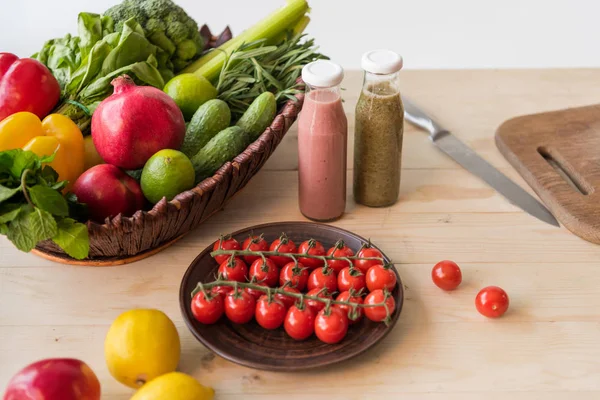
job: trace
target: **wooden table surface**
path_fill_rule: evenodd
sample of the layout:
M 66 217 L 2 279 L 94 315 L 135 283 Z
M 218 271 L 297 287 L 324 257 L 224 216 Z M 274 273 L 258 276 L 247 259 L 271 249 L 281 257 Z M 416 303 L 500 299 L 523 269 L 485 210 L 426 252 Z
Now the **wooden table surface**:
M 375 210 L 353 204 L 349 186 L 347 215 L 333 224 L 370 238 L 396 261 L 407 290 L 404 309 L 394 330 L 382 343 L 363 355 L 340 366 L 294 374 L 264 372 L 241 367 L 215 356 L 194 339 L 182 321 L 178 301 L 179 280 L 194 257 L 220 234 L 263 222 L 303 220 L 297 205 L 297 135 L 294 127 L 258 176 L 221 212 L 169 249 L 148 259 L 130 265 L 106 268 L 74 267 L 57 264 L 17 251 L 6 239 L 0 238 L 0 390 L 17 370 L 36 359 L 69 355 L 87 361 L 100 378 L 105 399 L 128 399 L 132 392 L 110 377 L 103 358 L 103 341 L 109 325 L 118 314 L 133 307 L 160 308 L 175 321 L 182 339 L 181 369 L 216 389 L 216 400 L 381 399 L 450 400 L 599 399 L 600 391 L 600 247 L 583 241 L 563 228 L 548 226 L 518 209 L 433 147 L 424 133 L 406 125 L 400 201 L 393 207 Z M 403 71 L 402 92 L 436 116 L 453 132 L 518 183 L 527 186 L 497 151 L 492 137 L 500 122 L 517 115 L 599 102 L 600 70 L 488 71 Z M 477 313 L 473 302 L 478 289 L 488 285 L 502 286 L 511 299 L 510 311 L 500 320 L 488 320 Z M 446 293 L 431 284 L 431 266 L 443 259 L 453 259 L 462 266 L 464 280 L 458 291 Z M 361 86 L 361 73 L 349 72 L 344 82 L 345 106 L 353 133 L 353 109 Z

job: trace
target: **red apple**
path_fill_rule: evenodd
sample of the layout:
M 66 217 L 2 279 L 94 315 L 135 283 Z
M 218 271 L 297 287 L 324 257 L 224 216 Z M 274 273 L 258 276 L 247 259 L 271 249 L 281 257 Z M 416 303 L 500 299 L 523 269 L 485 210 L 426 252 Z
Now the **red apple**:
M 11 379 L 2 400 L 99 400 L 101 391 L 99 381 L 95 374 L 88 365 L 78 359 L 46 359 L 31 364 L 20 371 Z
M 144 205 L 145 199 L 140 186 L 138 182 L 134 179 L 115 166 L 108 164 L 103 164 L 92 167 L 82 174 L 77 180 L 74 185 L 73 190 L 79 202 L 87 204 L 91 218 L 99 222 L 103 222 L 108 217 L 115 217 L 120 213 L 124 216 L 130 216 L 138 210 L 142 209 Z

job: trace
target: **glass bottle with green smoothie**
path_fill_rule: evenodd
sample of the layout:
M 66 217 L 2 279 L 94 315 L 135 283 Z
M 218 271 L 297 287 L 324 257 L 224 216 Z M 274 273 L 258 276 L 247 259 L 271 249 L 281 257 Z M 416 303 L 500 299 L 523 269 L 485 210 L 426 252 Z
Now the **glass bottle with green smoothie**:
M 362 58 L 362 67 L 364 71 L 363 88 L 356 107 L 355 118 L 354 171 L 354 197 L 356 202 L 371 207 L 383 207 L 393 205 L 398 199 L 400 186 L 404 115 L 404 110 L 400 94 L 398 78 L 403 62 L 399 55 L 389 50 L 376 50 L 365 53 Z

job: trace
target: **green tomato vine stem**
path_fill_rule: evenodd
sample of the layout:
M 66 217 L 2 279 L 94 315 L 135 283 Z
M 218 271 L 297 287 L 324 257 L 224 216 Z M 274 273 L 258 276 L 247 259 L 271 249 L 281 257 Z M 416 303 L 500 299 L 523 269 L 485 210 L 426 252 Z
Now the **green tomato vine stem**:
M 259 256 L 257 257 L 274 256 L 287 257 L 297 261 L 298 258 L 311 258 L 325 260 L 338 260 L 342 261 L 355 260 L 372 260 L 381 261 L 382 265 L 384 264 L 384 259 L 380 257 L 359 257 L 355 256 L 343 257 L 338 257 L 322 255 L 314 255 L 303 253 L 283 253 L 275 251 L 260 251 L 238 250 L 217 250 L 210 253 L 213 258 L 220 255 L 247 256 Z

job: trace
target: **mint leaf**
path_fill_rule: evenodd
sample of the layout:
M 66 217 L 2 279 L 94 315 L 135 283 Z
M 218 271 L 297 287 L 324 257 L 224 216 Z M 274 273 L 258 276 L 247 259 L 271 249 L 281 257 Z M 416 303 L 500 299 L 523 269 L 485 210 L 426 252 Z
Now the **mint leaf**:
M 0 185 L 0 202 L 4 201 L 9 199 L 16 194 L 21 191 L 21 186 L 20 186 L 16 188 L 9 188 L 2 185 Z
M 11 222 L 7 237 L 19 250 L 27 252 L 31 251 L 38 242 L 54 237 L 58 232 L 58 230 L 56 222 L 51 214 L 38 208 L 32 208 L 30 206 L 28 211 L 23 211 Z
M 29 227 L 32 231 L 36 238 L 36 243 L 54 237 L 57 233 L 57 224 L 53 216 L 49 213 L 41 209 L 36 207 L 32 212 L 28 214 L 27 220 Z
M 51 239 L 66 252 L 69 256 L 80 260 L 86 258 L 89 253 L 89 240 L 88 231 L 86 225 L 77 222 L 70 218 L 65 218 L 57 222 L 58 230 L 58 234 Z
M 55 156 L 58 150 L 58 147 L 54 152 L 53 154 L 49 155 L 41 156 L 43 157 L 39 158 L 39 161 L 41 164 L 46 163 L 50 163 L 55 160 Z
M 30 151 L 18 151 L 14 156 L 14 160 L 12 165 L 10 166 L 10 170 L 13 176 L 20 179 L 22 174 L 24 170 L 28 169 L 32 169 L 36 166 L 36 162 L 39 160 L 38 156 L 34 153 Z
M 61 193 L 49 187 L 41 185 L 36 185 L 28 189 L 28 192 L 32 202 L 38 207 L 54 215 L 65 217 L 69 215 L 69 211 L 67 202 Z
M 21 204 L 16 204 L 9 203 L 7 204 L 0 205 L 0 224 L 4 224 L 9 222 L 15 219 L 19 214 L 21 210 Z
M 55 184 L 58 180 L 58 174 L 51 166 L 47 165 L 43 167 L 41 174 L 41 176 L 47 183 L 51 185 Z
M 14 219 L 11 223 L 10 228 L 7 233 L 7 237 L 19 250 L 27 252 L 31 251 L 35 246 L 37 242 L 34 234 L 30 228 L 28 220 L 32 212 L 28 213 L 21 213 L 18 218 Z
M 8 228 L 7 224 L 1 223 L 0 224 L 0 235 L 6 235 L 8 232 Z
M 69 182 L 67 181 L 61 181 L 57 183 L 56 183 L 51 186 L 51 188 L 57 191 L 61 191 L 67 186 Z
M 0 173 L 10 173 L 11 168 L 14 162 L 14 159 L 17 153 L 21 151 L 23 151 L 19 149 L 12 149 L 14 150 L 9 150 L 1 152 L 0 153 Z

